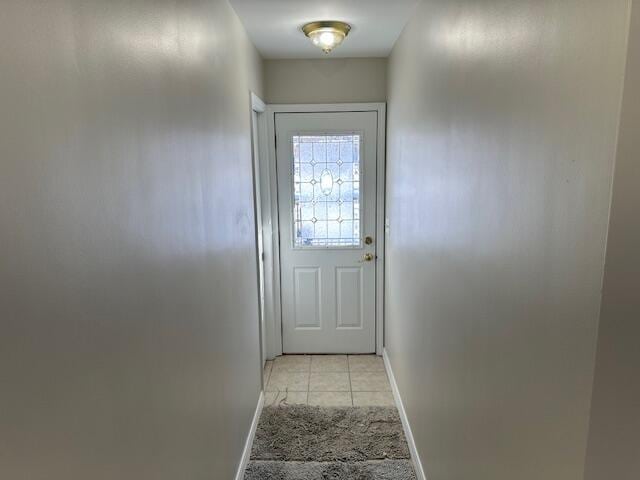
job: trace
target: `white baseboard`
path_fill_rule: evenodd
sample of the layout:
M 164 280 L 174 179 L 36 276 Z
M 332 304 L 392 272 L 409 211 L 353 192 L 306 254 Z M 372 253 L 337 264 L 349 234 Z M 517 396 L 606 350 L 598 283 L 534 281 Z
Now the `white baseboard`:
M 264 404 L 264 392 L 261 392 L 259 397 L 258 402 L 248 434 L 240 462 L 235 476 L 235 480 L 243 480 L 245 470 L 249 461 L 252 447 L 258 423 Z
M 383 356 L 384 362 L 392 389 L 392 391 L 403 427 L 413 463 L 416 475 L 418 480 L 426 480 L 426 476 L 418 453 L 416 447 L 414 438 L 411 429 L 397 385 L 386 349 L 383 349 Z

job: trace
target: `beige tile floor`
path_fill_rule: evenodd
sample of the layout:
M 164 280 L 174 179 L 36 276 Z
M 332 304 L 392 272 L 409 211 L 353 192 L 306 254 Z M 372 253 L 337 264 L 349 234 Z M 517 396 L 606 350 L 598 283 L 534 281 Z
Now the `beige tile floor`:
M 264 368 L 265 405 L 286 404 L 305 404 L 323 406 L 394 406 L 394 401 L 382 358 L 374 355 L 287 355 L 278 357 L 273 361 L 267 361 Z

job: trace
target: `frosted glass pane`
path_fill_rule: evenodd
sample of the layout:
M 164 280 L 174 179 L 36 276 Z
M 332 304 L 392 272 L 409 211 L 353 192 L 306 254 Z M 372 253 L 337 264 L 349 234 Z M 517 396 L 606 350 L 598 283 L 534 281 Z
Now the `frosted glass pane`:
M 344 220 L 353 220 L 354 218 L 354 203 L 352 202 L 345 202 L 340 205 L 340 217 Z
M 340 143 L 340 157 L 343 163 L 349 163 L 353 162 L 354 145 L 351 141 L 350 143 Z
M 339 144 L 334 142 L 332 142 L 327 144 L 327 161 L 330 162 L 338 162 L 340 158 L 340 151 Z
M 315 231 L 314 240 L 326 240 L 327 238 L 328 229 L 327 222 L 323 221 L 317 221 L 315 224 Z
M 301 143 L 303 144 L 299 144 L 299 148 L 300 156 L 299 161 L 305 163 L 311 162 L 311 161 L 313 157 L 312 148 L 312 144 L 308 143 Z M 294 153 L 295 151 L 296 146 L 294 143 Z
M 350 163 L 346 164 L 344 164 L 340 165 L 339 171 L 340 171 L 339 175 L 341 180 L 345 181 L 349 181 L 353 180 L 353 165 Z
M 322 142 L 315 142 L 311 145 L 313 145 L 313 161 L 317 163 L 326 161 L 326 143 Z
M 336 202 L 329 202 L 327 206 L 328 206 L 328 219 L 333 220 L 337 220 L 340 215 L 340 205 Z
M 346 135 L 297 135 L 293 137 L 293 151 L 294 155 L 293 176 L 294 206 L 293 210 L 295 247 L 352 247 L 361 245 L 360 230 L 360 148 L 361 136 L 356 133 Z
M 314 177 L 314 166 L 310 164 L 302 163 L 300 166 L 300 181 L 303 182 L 310 182 Z
M 300 216 L 301 220 L 308 220 L 310 221 L 313 217 L 314 219 L 314 211 L 313 204 L 306 202 L 300 204 Z
M 352 182 L 344 182 L 340 184 L 340 199 L 345 202 L 353 201 L 354 197 L 353 184 Z
M 327 168 L 332 174 L 334 178 L 334 182 L 340 179 L 340 165 L 337 163 L 333 163 L 329 162 L 328 164 L 327 162 Z
M 345 221 L 341 223 L 341 236 L 353 236 L 353 221 Z
M 336 221 L 330 221 L 332 222 L 328 222 L 328 237 L 333 238 L 340 238 L 340 223 Z
M 300 222 L 300 225 L 298 233 L 301 238 L 304 239 L 310 239 L 314 237 L 314 226 L 313 222 L 309 222 L 305 221 L 304 222 Z
M 316 219 L 321 220 L 328 220 L 328 210 L 326 205 L 323 201 L 323 203 L 319 203 L 315 205 L 315 210 L 316 214 L 315 215 Z
M 313 200 L 314 196 L 314 189 L 312 184 L 300 182 L 300 201 L 303 202 L 310 202 Z

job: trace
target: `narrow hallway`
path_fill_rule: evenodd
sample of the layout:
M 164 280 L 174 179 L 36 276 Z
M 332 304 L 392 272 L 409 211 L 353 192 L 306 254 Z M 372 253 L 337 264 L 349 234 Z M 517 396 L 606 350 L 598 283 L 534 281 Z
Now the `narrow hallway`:
M 0 480 L 639 480 L 640 472 L 640 0 L 3 0 L 0 18 L 0 342 Z

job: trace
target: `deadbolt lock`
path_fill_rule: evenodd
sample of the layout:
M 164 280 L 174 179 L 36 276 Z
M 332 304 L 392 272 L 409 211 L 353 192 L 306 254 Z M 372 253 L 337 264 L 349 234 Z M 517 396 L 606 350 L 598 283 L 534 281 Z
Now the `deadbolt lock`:
M 373 238 L 370 236 L 366 236 L 364 242 L 366 243 L 364 244 L 371 245 L 373 242 Z

